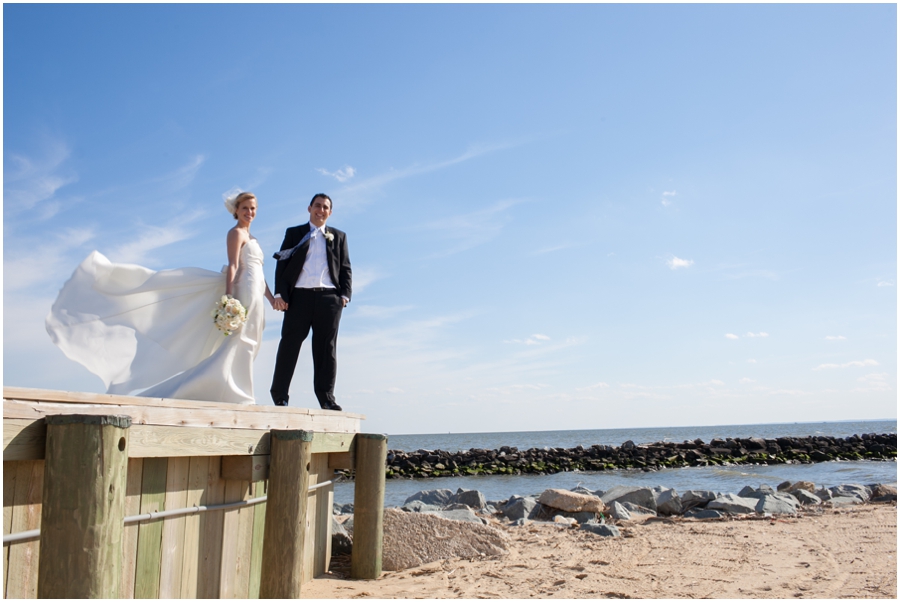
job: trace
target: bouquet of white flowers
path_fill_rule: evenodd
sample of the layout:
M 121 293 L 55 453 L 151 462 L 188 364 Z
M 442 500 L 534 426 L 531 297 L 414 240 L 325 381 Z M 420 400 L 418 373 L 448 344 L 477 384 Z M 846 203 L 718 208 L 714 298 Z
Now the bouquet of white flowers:
M 212 316 L 216 326 L 226 336 L 233 334 L 243 325 L 247 318 L 247 312 L 239 300 L 228 295 L 223 295 L 212 312 Z

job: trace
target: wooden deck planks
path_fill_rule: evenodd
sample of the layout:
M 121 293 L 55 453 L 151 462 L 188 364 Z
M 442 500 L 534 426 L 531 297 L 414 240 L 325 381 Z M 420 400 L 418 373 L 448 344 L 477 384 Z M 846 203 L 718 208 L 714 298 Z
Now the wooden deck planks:
M 187 515 L 185 519 L 185 525 L 183 559 L 181 582 L 181 594 L 177 597 L 190 599 L 197 598 L 200 559 L 199 555 L 200 527 L 201 519 L 200 515 Z M 206 486 L 209 473 L 210 457 L 191 457 L 190 462 L 188 483 L 185 507 L 198 506 L 205 504 L 206 494 Z
M 334 468 L 355 462 L 355 439 L 362 415 L 295 408 L 280 408 L 13 388 L 4 388 L 4 533 L 39 528 L 46 432 L 43 416 L 65 414 L 126 415 L 131 417 L 125 509 L 126 516 L 158 510 L 215 504 L 266 495 L 268 471 L 261 468 L 244 478 L 243 471 L 231 471 L 227 480 L 222 475 L 222 456 L 267 459 L 270 452 L 269 429 L 299 429 L 314 432 L 310 448 L 310 485 L 330 480 Z M 123 561 L 120 595 L 124 598 L 214 598 L 218 597 L 257 598 L 260 592 L 263 544 L 267 503 L 251 507 L 168 518 L 127 526 L 122 533 Z M 333 489 L 327 486 L 308 494 L 302 579 L 304 583 L 328 570 Z M 39 540 L 4 547 L 4 594 L 9 598 L 36 597 Z
M 7 535 L 11 533 L 13 511 L 15 495 L 15 487 L 17 471 L 15 463 L 10 462 L 3 462 L 3 534 Z M 3 549 L 3 579 L 2 586 L 4 598 L 6 598 L 6 587 L 7 583 L 9 554 L 11 546 L 5 545 Z
M 196 598 L 220 598 L 220 590 L 223 528 L 224 510 L 201 513 L 200 517 L 199 560 L 197 589 Z M 206 487 L 206 498 L 203 503 L 209 505 L 223 503 L 225 494 L 225 481 L 220 478 L 221 457 L 213 457 L 209 459 Z
M 213 456 L 233 455 L 238 456 L 266 455 L 270 453 L 270 436 L 268 431 L 259 430 L 203 427 L 185 427 L 135 424 L 131 427 L 129 433 L 129 454 L 130 458 Z M 44 459 L 46 425 L 42 419 L 4 418 L 4 461 Z M 353 453 L 355 433 L 316 432 L 312 444 L 313 453 Z
M 295 407 L 277 407 L 270 405 L 245 405 L 200 401 L 153 398 L 8 387 L 3 387 L 4 400 L 10 402 L 26 402 L 13 411 L 23 414 L 10 417 L 39 418 L 48 413 L 58 414 L 60 408 L 76 406 L 84 408 L 83 413 L 117 414 L 119 409 L 131 415 L 134 424 L 182 424 L 186 426 L 211 426 L 227 428 L 278 429 L 301 429 L 325 431 L 335 431 L 331 428 L 323 428 L 332 423 L 337 424 L 349 419 L 358 422 L 366 418 L 362 415 L 348 412 L 337 413 L 325 410 Z
M 10 527 L 12 533 L 16 533 L 40 528 L 44 469 L 44 461 L 25 461 L 16 463 L 15 489 Z M 9 564 L 13 569 L 8 576 L 6 586 L 6 598 L 36 598 L 37 592 L 39 552 L 39 540 L 10 544 L 9 549 Z
M 161 546 L 161 557 L 159 597 L 167 599 L 178 598 L 182 589 L 181 585 L 184 551 L 184 545 L 186 516 L 166 518 L 163 522 Z M 169 509 L 178 509 L 187 507 L 188 483 L 190 463 L 190 458 L 184 457 L 172 457 L 168 459 L 165 507 Z
M 137 551 L 139 524 L 129 524 L 124 526 L 123 535 L 123 573 L 120 583 L 120 597 L 128 599 L 134 598 Z M 129 458 L 126 486 L 125 515 L 130 516 L 140 514 L 143 459 L 139 458 Z
M 136 561 L 134 598 L 158 598 L 160 587 L 160 568 L 163 520 L 152 520 L 139 523 L 138 541 Z M 145 458 L 143 464 L 141 505 L 140 514 L 165 510 L 168 458 Z
M 264 502 L 254 506 L 254 510 L 252 530 L 251 556 L 250 563 L 250 580 L 249 585 L 248 598 L 255 599 L 259 597 L 263 540 L 265 521 L 266 505 L 268 505 Z M 267 483 L 262 481 L 253 483 L 253 497 L 261 497 L 267 494 L 265 491 Z

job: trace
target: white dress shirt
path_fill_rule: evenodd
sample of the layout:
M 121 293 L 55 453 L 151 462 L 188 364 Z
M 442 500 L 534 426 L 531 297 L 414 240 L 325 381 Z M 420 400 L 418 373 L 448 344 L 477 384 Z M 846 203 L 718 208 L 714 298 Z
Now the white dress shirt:
M 295 286 L 297 288 L 336 288 L 329 272 L 326 248 L 325 227 L 316 227 L 310 223 L 310 235 L 309 246 L 305 261 Z

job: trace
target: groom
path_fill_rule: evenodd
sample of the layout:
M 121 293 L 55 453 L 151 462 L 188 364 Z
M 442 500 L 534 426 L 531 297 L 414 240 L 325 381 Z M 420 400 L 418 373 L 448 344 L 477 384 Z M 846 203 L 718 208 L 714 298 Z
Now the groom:
M 332 212 L 332 201 L 327 195 L 319 193 L 313 197 L 308 208 L 310 216 L 309 223 L 287 229 L 281 249 L 275 256 L 277 260 L 275 275 L 275 310 L 285 311 L 273 379 L 270 391 L 276 406 L 288 406 L 288 392 L 302 343 L 313 329 L 312 348 L 314 371 L 314 391 L 322 409 L 341 411 L 341 407 L 336 404 L 333 391 L 336 377 L 336 341 L 341 313 L 351 297 L 351 269 L 346 236 L 342 231 L 325 225 Z

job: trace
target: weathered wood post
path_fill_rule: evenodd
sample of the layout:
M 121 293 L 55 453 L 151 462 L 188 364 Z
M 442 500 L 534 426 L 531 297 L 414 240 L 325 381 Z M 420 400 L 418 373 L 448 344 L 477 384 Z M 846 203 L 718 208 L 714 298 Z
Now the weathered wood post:
M 306 528 L 310 463 L 313 432 L 300 430 L 271 430 L 270 435 L 271 449 L 260 584 L 260 598 L 300 598 L 300 592 Z
M 377 579 L 382 573 L 383 520 L 387 442 L 387 436 L 378 434 L 357 434 L 356 443 L 353 544 L 351 554 L 351 579 Z
M 56 415 L 46 417 L 47 426 L 37 594 L 39 598 L 118 598 L 123 559 L 122 540 L 124 525 L 129 432 L 131 418 L 127 416 Z

